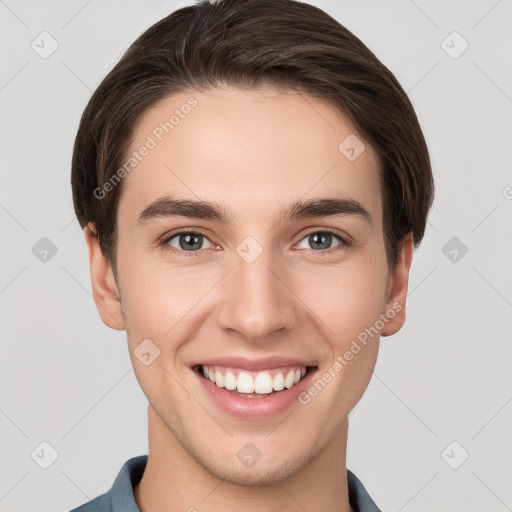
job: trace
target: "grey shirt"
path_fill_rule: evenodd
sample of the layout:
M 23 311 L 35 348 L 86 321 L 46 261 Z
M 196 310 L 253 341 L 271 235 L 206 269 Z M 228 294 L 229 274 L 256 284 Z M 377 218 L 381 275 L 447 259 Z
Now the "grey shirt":
M 103 494 L 71 511 L 72 512 L 140 512 L 135 501 L 133 493 L 133 488 L 141 479 L 147 463 L 148 455 L 141 455 L 130 459 L 123 465 L 112 487 L 107 493 Z M 381 512 L 369 495 L 361 482 L 351 471 L 347 469 L 347 474 L 349 497 L 349 501 L 351 506 L 355 512 Z

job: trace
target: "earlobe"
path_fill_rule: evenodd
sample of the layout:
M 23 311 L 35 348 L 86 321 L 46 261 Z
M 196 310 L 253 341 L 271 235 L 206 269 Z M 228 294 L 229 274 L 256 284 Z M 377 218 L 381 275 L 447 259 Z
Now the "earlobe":
M 386 317 L 387 321 L 381 332 L 381 336 L 388 336 L 397 333 L 402 327 L 405 321 L 406 299 L 408 287 L 409 276 L 414 247 L 413 235 L 412 232 L 406 235 L 403 240 L 400 247 L 397 264 L 389 279 L 388 288 L 388 293 L 383 313 Z
M 119 292 L 110 261 L 102 253 L 95 228 L 94 223 L 89 223 L 83 230 L 89 253 L 89 262 L 92 288 L 94 300 L 101 318 L 106 325 L 116 330 L 125 330 L 124 320 L 122 315 L 122 311 Z

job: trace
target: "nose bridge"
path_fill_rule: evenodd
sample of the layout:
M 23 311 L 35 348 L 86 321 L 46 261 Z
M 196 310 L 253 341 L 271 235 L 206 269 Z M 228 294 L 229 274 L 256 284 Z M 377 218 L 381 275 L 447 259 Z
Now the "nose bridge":
M 281 329 L 289 329 L 294 321 L 294 312 L 293 295 L 281 280 L 286 281 L 286 276 L 280 276 L 282 268 L 274 258 L 271 249 L 259 248 L 249 239 L 246 243 L 242 242 L 237 248 L 237 253 L 233 255 L 234 270 L 228 275 L 224 286 L 221 309 L 219 320 L 221 327 L 228 330 L 235 330 L 249 339 L 253 340 L 266 337 Z

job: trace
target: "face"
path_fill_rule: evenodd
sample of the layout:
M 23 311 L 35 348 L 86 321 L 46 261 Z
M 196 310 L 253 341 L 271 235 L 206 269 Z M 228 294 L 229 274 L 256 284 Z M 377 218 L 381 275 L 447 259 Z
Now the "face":
M 94 295 L 104 322 L 115 329 L 126 329 L 134 372 L 149 402 L 151 420 L 210 473 L 234 483 L 253 485 L 279 481 L 300 471 L 330 446 L 346 425 L 348 415 L 367 387 L 377 357 L 380 335 L 394 334 L 402 325 L 412 242 L 406 240 L 395 271 L 390 270 L 385 254 L 379 164 L 375 151 L 337 110 L 321 100 L 291 92 L 227 89 L 176 94 L 162 101 L 139 118 L 130 150 L 142 157 L 124 179 L 118 210 L 117 283 L 92 236 L 89 240 Z M 172 127 L 164 124 L 176 112 Z

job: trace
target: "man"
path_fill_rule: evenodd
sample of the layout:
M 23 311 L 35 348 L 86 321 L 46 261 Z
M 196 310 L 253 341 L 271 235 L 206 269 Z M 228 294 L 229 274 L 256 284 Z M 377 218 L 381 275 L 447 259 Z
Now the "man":
M 367 512 L 379 510 L 359 479 L 345 467 L 349 414 L 367 388 L 377 358 L 380 337 L 395 334 L 405 322 L 405 301 L 413 249 L 422 239 L 434 191 L 428 151 L 412 105 L 396 80 L 361 41 L 320 9 L 291 0 L 222 0 L 200 2 L 172 13 L 142 34 L 98 87 L 83 114 L 73 153 L 72 181 L 75 209 L 88 246 L 93 293 L 102 321 L 112 329 L 125 330 L 135 374 L 148 400 L 149 454 L 126 462 L 110 491 L 74 511 L 282 511 Z

